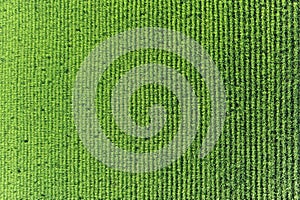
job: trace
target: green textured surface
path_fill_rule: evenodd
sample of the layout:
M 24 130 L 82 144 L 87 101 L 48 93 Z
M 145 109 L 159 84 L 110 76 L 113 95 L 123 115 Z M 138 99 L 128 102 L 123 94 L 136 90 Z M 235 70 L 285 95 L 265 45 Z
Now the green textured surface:
M 0 7 L 0 199 L 299 199 L 299 25 L 299 2 L 290 0 L 193 1 L 165 0 L 123 1 L 69 1 L 65 0 L 51 1 L 42 1 L 0 0 Z M 195 39 L 205 48 L 216 64 L 223 77 L 227 96 L 227 116 L 223 133 L 213 151 L 203 159 L 197 158 L 201 137 L 199 137 L 183 157 L 167 168 L 156 172 L 140 174 L 123 173 L 106 167 L 90 155 L 80 140 L 74 124 L 72 113 L 72 89 L 76 74 L 87 55 L 100 42 L 117 33 L 138 27 L 162 27 L 180 31 Z M 136 64 L 148 61 L 167 64 L 182 72 L 197 90 L 203 114 L 200 133 L 205 134 L 208 117 L 209 100 L 204 81 L 190 69 L 187 62 L 169 53 L 154 51 L 141 51 L 128 54 L 114 63 L 99 84 L 98 99 L 99 122 L 109 121 L 112 117 L 109 112 L 108 98 L 109 90 L 121 75 Z M 165 103 L 168 111 L 175 116 L 174 121 L 180 121 L 178 102 L 172 97 L 172 93 L 158 86 L 141 88 L 132 99 L 132 116 L 139 124 L 147 124 L 149 117 L 143 108 L 155 103 Z M 104 128 L 111 139 L 123 148 L 135 151 L 148 151 L 159 148 L 172 138 L 178 124 L 170 122 L 167 129 L 158 135 L 158 140 L 143 141 L 130 138 L 119 131 L 113 124 L 104 123 Z

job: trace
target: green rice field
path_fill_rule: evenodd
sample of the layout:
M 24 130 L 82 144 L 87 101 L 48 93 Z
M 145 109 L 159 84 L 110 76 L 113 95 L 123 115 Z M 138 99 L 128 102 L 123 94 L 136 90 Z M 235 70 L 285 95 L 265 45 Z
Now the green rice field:
M 295 0 L 211 0 L 66 0 L 0 0 L 0 200 L 39 199 L 74 199 L 129 200 L 133 199 L 150 200 L 250 199 L 285 200 L 300 199 L 299 168 L 300 133 L 299 120 L 300 93 L 299 40 L 300 2 Z M 167 117 L 163 128 L 152 138 L 133 137 L 119 128 L 112 113 L 111 98 L 115 86 L 124 74 L 139 65 L 150 63 L 163 64 L 183 75 L 194 90 L 199 104 L 200 116 L 196 139 L 181 157 L 165 168 L 153 172 L 137 173 L 123 172 L 106 165 L 92 156 L 81 140 L 75 125 L 72 107 L 72 93 L 77 73 L 90 52 L 102 42 L 121 32 L 145 27 L 158 27 L 178 31 L 198 42 L 206 51 L 214 62 L 222 77 L 226 94 L 226 116 L 222 133 L 212 151 L 203 158 L 198 157 L 201 144 L 207 132 L 211 113 L 211 98 L 205 81 L 189 61 L 171 52 L 153 49 L 146 49 L 129 52 L 114 61 L 99 79 L 95 102 L 99 122 L 108 139 L 118 147 L 136 153 L 155 152 L 171 142 L 180 127 L 182 108 L 175 94 L 160 84 L 146 84 L 134 92 L 130 100 L 130 116 L 137 125 L 146 126 L 151 123 L 150 107 L 157 104 L 164 106 Z

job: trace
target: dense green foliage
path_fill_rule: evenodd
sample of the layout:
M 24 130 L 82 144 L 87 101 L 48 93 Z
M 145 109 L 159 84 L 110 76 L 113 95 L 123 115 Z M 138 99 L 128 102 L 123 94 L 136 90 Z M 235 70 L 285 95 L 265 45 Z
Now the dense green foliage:
M 264 199 L 299 199 L 299 24 L 299 2 L 291 0 L 242 0 L 238 1 L 158 0 L 132 1 L 93 0 L 75 1 L 71 0 L 41 1 L 1 0 L 0 7 L 0 199 Z M 203 115 L 199 136 L 186 154 L 167 168 L 153 173 L 135 174 L 119 172 L 107 167 L 90 155 L 81 142 L 74 124 L 72 112 L 72 89 L 77 72 L 86 56 L 100 42 L 117 33 L 138 27 L 161 27 L 181 31 L 197 41 L 205 48 L 217 66 L 224 80 L 227 98 L 227 115 L 224 130 L 213 152 L 201 160 L 198 156 L 202 136 L 206 133 L 210 104 L 208 92 L 201 76 L 191 69 L 190 64 L 181 58 L 166 52 L 152 50 L 132 52 L 114 62 L 109 70 L 100 80 L 97 100 L 99 121 L 107 132 L 108 137 L 122 148 L 137 152 L 152 151 L 166 144 L 176 132 L 180 117 L 180 107 L 173 93 L 158 85 L 146 86 L 137 91 L 132 98 L 131 114 L 133 119 L 141 125 L 149 123 L 149 116 L 146 108 L 156 103 L 165 105 L 169 117 L 166 128 L 156 138 L 145 141 L 127 136 L 116 128 L 110 112 L 109 95 L 118 78 L 124 73 L 136 65 L 145 62 L 163 63 L 174 68 L 186 76 L 196 90 Z

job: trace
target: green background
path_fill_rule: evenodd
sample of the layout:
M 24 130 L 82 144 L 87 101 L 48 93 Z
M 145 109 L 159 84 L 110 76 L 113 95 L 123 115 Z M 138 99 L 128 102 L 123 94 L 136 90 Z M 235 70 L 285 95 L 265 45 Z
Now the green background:
M 55 1 L 43 0 L 0 0 L 0 199 L 264 199 L 299 199 L 299 30 L 299 2 L 291 0 L 242 0 L 238 1 L 154 0 L 135 1 L 95 0 L 76 1 L 60 0 Z M 207 51 L 217 66 L 224 81 L 227 99 L 227 115 L 223 132 L 213 152 L 201 160 L 198 156 L 201 141 L 207 129 L 210 103 L 208 92 L 200 75 L 196 73 L 186 61 L 169 53 L 149 50 L 130 53 L 116 61 L 99 84 L 97 101 L 99 120 L 111 140 L 121 147 L 133 151 L 150 151 L 160 148 L 173 138 L 180 121 L 180 106 L 172 93 L 159 86 L 151 86 L 140 89 L 132 98 L 131 114 L 138 124 L 147 124 L 150 118 L 145 108 L 155 103 L 163 104 L 173 118 L 168 121 L 166 128 L 154 140 L 144 141 L 128 137 L 115 126 L 110 112 L 109 95 L 114 84 L 129 69 L 146 61 L 167 64 L 182 72 L 196 89 L 203 113 L 199 136 L 184 156 L 165 169 L 156 172 L 137 174 L 120 172 L 107 167 L 90 155 L 81 142 L 73 121 L 72 104 L 72 89 L 76 75 L 83 61 L 94 48 L 101 42 L 115 34 L 139 27 L 160 27 L 180 31 L 199 42 Z

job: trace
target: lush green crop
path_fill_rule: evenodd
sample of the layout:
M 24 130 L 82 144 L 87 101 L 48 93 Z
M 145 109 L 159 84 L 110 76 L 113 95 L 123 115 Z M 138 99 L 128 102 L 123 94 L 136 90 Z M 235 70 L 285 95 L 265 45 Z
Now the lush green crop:
M 299 199 L 299 49 L 299 2 L 291 0 L 241 0 L 237 1 L 159 0 L 130 1 L 126 0 L 69 0 L 45 1 L 0 0 L 0 199 L 268 199 Z M 141 27 L 160 27 L 179 31 L 191 37 L 204 47 L 220 71 L 225 86 L 227 108 L 224 129 L 213 151 L 203 158 L 199 158 L 199 149 L 208 127 L 211 103 L 205 82 L 199 73 L 195 71 L 187 60 L 169 52 L 150 49 L 131 52 L 117 59 L 99 80 L 97 98 L 97 113 L 99 120 L 109 139 L 121 148 L 138 153 L 155 151 L 172 140 L 180 123 L 180 106 L 174 94 L 163 86 L 155 84 L 143 86 L 132 95 L 130 112 L 132 118 L 138 125 L 148 125 L 151 120 L 147 109 L 156 103 L 164 106 L 168 116 L 164 128 L 154 138 L 148 139 L 135 138 L 121 131 L 113 120 L 110 104 L 110 97 L 114 86 L 124 73 L 138 65 L 145 63 L 161 63 L 169 66 L 184 75 L 191 84 L 197 95 L 201 114 L 199 134 L 185 155 L 166 168 L 155 172 L 137 174 L 117 171 L 104 165 L 92 156 L 82 143 L 75 127 L 72 110 L 72 91 L 76 75 L 83 61 L 99 43 L 120 32 Z

